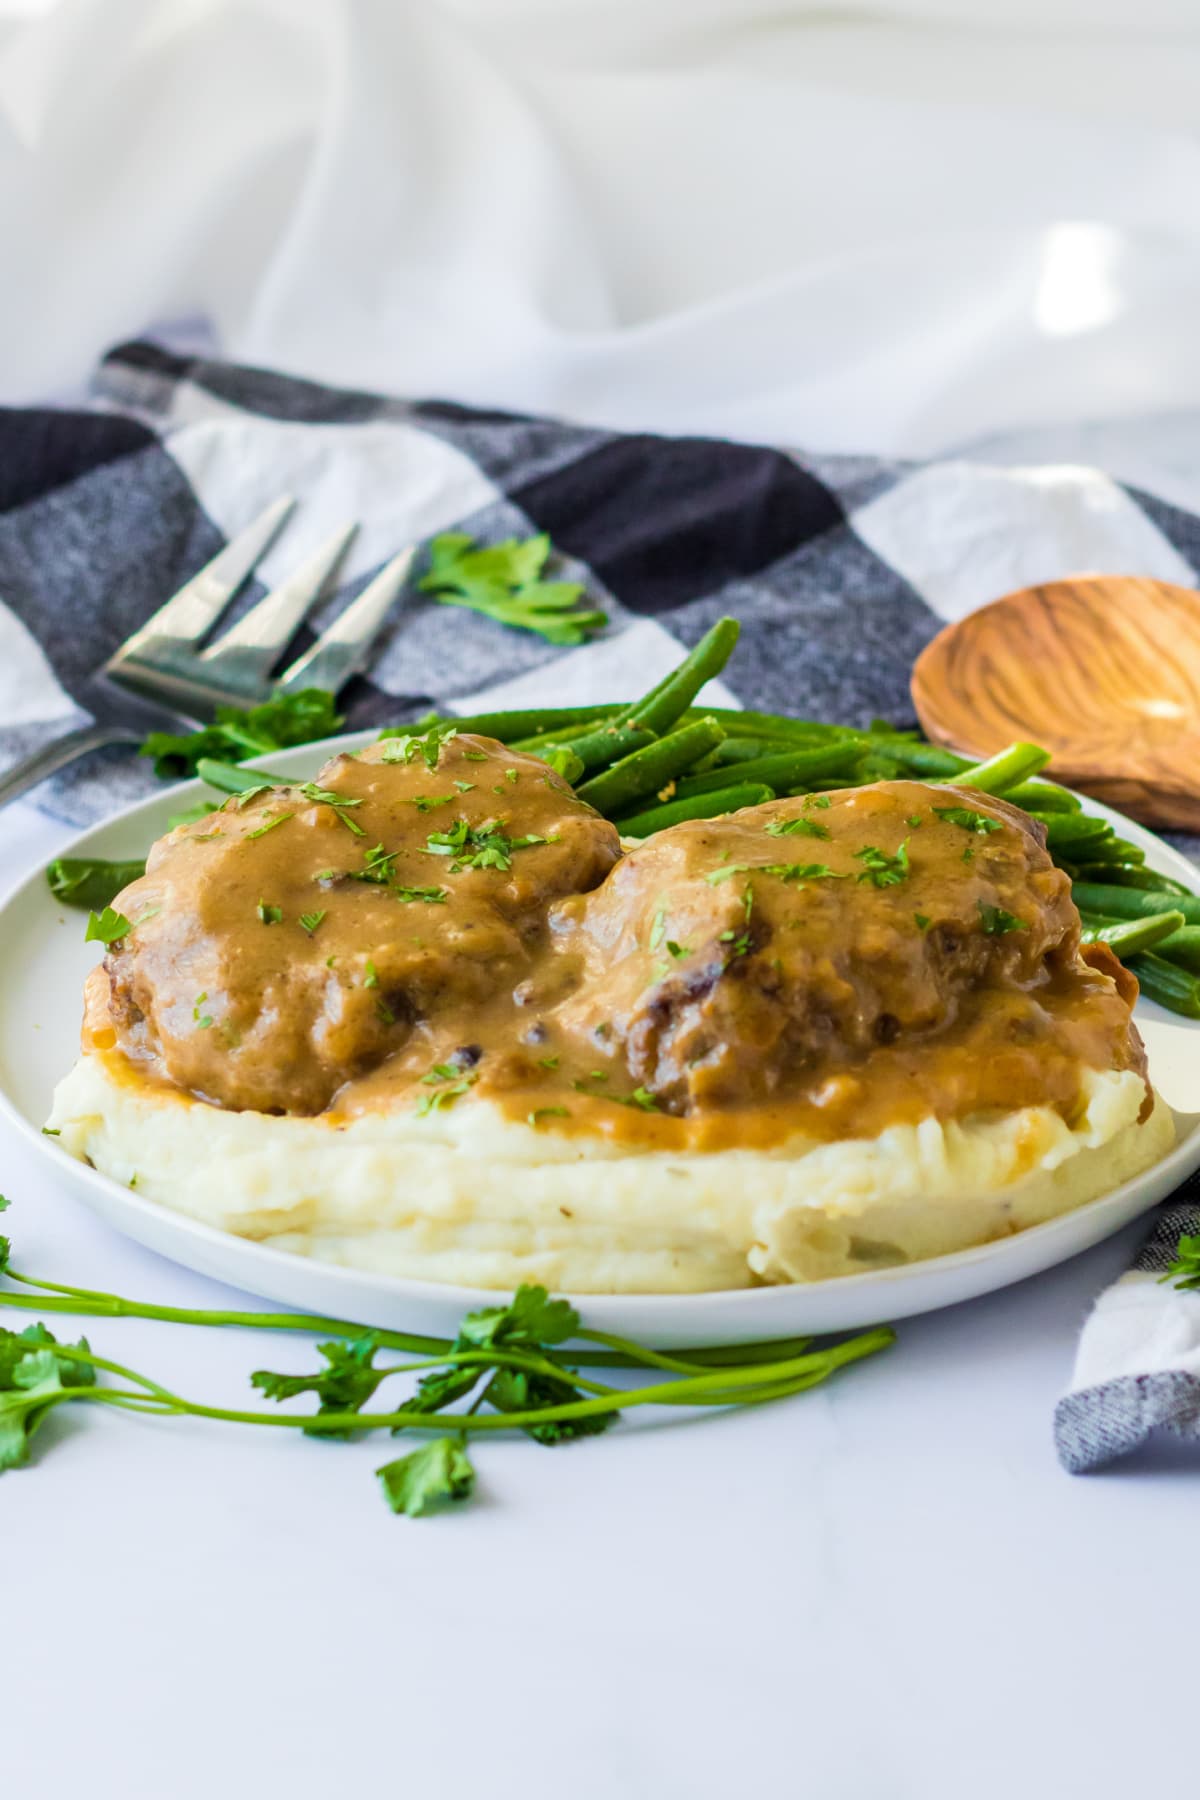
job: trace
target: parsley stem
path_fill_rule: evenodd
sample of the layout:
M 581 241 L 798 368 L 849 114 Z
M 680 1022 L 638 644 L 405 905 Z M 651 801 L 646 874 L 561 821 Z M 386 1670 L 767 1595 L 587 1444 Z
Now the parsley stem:
M 164 1410 L 223 1422 L 305 1430 L 311 1434 L 411 1430 L 443 1434 L 451 1422 L 455 1430 L 469 1433 L 512 1430 L 605 1415 L 642 1405 L 717 1404 L 734 1405 L 760 1403 L 814 1386 L 840 1368 L 885 1348 L 895 1340 L 891 1328 L 879 1327 L 826 1349 L 773 1364 L 726 1369 L 701 1376 L 621 1392 L 615 1390 L 592 1399 L 524 1411 L 490 1414 L 438 1414 L 402 1408 L 389 1413 L 339 1412 L 284 1414 L 209 1406 L 177 1396 L 135 1372 L 84 1351 L 56 1345 L 55 1354 L 113 1372 L 146 1386 L 148 1403 L 158 1402 Z M 112 1390 L 72 1389 L 72 1398 Z
M 299 1313 L 183 1308 L 142 1303 L 114 1294 L 35 1278 L 10 1267 L 4 1271 L 9 1279 L 39 1291 L 24 1296 L 0 1288 L 0 1307 L 84 1317 L 135 1318 L 207 1328 L 233 1328 L 304 1333 L 351 1340 L 372 1333 L 382 1349 L 393 1349 L 443 1362 L 453 1349 L 452 1340 L 395 1331 L 362 1323 Z M 740 1345 L 689 1348 L 673 1359 L 620 1337 L 581 1328 L 578 1338 L 605 1347 L 599 1350 L 573 1349 L 548 1352 L 546 1360 L 560 1376 L 564 1367 L 621 1368 L 660 1367 L 669 1372 L 689 1372 L 729 1366 L 749 1366 L 799 1355 L 812 1341 L 806 1337 Z

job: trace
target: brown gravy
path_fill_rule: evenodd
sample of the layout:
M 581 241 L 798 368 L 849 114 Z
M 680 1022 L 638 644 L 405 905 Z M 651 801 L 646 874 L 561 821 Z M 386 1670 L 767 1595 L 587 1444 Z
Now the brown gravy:
M 539 1129 L 676 1149 L 777 1146 L 798 1133 L 825 1139 L 874 1134 L 890 1124 L 1046 1103 L 1071 1118 L 1085 1069 L 1146 1068 L 1130 1010 L 1137 986 L 1103 947 L 1081 951 L 1069 880 L 1051 864 L 1035 824 L 1006 803 L 971 791 L 903 781 L 774 802 L 719 820 L 678 826 L 621 856 L 617 833 L 538 760 L 463 733 L 438 746 L 394 740 L 328 763 L 312 785 L 260 790 L 159 841 L 143 876 L 115 902 L 133 926 L 106 958 L 108 1022 L 85 1027 L 85 1043 L 118 1048 L 139 1073 L 222 1107 L 345 1118 L 381 1110 L 438 1110 L 484 1097 Z

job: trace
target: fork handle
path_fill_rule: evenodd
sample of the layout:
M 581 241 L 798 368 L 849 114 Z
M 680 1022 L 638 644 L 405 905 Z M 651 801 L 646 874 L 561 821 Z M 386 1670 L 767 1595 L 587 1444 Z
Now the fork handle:
M 140 742 L 140 735 L 120 725 L 94 723 L 77 729 L 47 744 L 0 775 L 0 807 L 7 805 L 52 775 L 93 750 L 119 744 L 135 744 Z

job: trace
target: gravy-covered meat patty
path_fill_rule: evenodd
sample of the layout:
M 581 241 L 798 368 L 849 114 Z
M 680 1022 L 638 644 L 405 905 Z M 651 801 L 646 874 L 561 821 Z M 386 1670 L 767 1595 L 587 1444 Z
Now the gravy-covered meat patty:
M 753 807 L 720 821 L 680 824 L 627 855 L 598 891 L 555 908 L 559 954 L 581 956 L 585 969 L 576 994 L 559 1012 L 560 1029 L 589 1043 L 588 1060 L 614 1055 L 657 1106 L 677 1115 L 715 1114 L 785 1100 L 809 1113 L 808 1129 L 857 1129 L 902 1117 L 945 1116 L 1048 1099 L 1070 1108 L 1082 1066 L 1145 1069 L 1129 1010 L 1137 986 L 1102 947 L 1082 953 L 1069 879 L 1050 862 L 1040 827 L 1010 804 L 971 790 L 899 781 Z
M 146 874 L 116 902 L 133 927 L 107 958 L 110 1021 L 125 1055 L 181 1088 L 229 1108 L 344 1115 L 438 1110 L 469 1093 L 545 1130 L 701 1148 L 868 1135 L 894 1124 L 1048 1105 L 1072 1119 L 1091 1070 L 1145 1069 L 1129 1008 L 1137 988 L 1103 947 L 1083 951 L 1068 878 L 1050 863 L 1039 827 L 1007 803 L 971 790 L 901 780 L 783 801 L 664 831 L 621 858 L 615 831 L 539 761 L 464 734 L 444 741 L 396 740 L 327 764 L 314 784 L 253 792 L 156 845 Z
M 457 733 L 445 739 L 396 738 L 326 763 L 313 784 L 251 790 L 200 822 L 177 829 L 153 847 L 145 876 L 124 890 L 115 903 L 134 928 L 107 956 L 112 1024 L 123 1052 L 183 1089 L 230 1108 L 310 1114 L 325 1108 L 337 1090 L 400 1050 L 416 1023 L 433 1014 L 466 1016 L 497 992 L 509 995 L 536 959 L 550 901 L 591 888 L 603 878 L 620 854 L 616 832 L 543 763 L 482 738 Z

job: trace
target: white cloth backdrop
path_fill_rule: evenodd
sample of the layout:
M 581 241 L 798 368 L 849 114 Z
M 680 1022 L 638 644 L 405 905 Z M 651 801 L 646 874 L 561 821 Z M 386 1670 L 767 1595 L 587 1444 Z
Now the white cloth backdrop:
M 39 396 L 80 379 L 103 344 L 169 315 L 207 313 L 230 353 L 345 382 L 561 412 L 607 424 L 716 431 L 873 452 L 937 452 L 982 432 L 1200 405 L 1195 321 L 1200 312 L 1200 8 L 1186 0 L 775 0 L 0 0 L 0 395 Z

